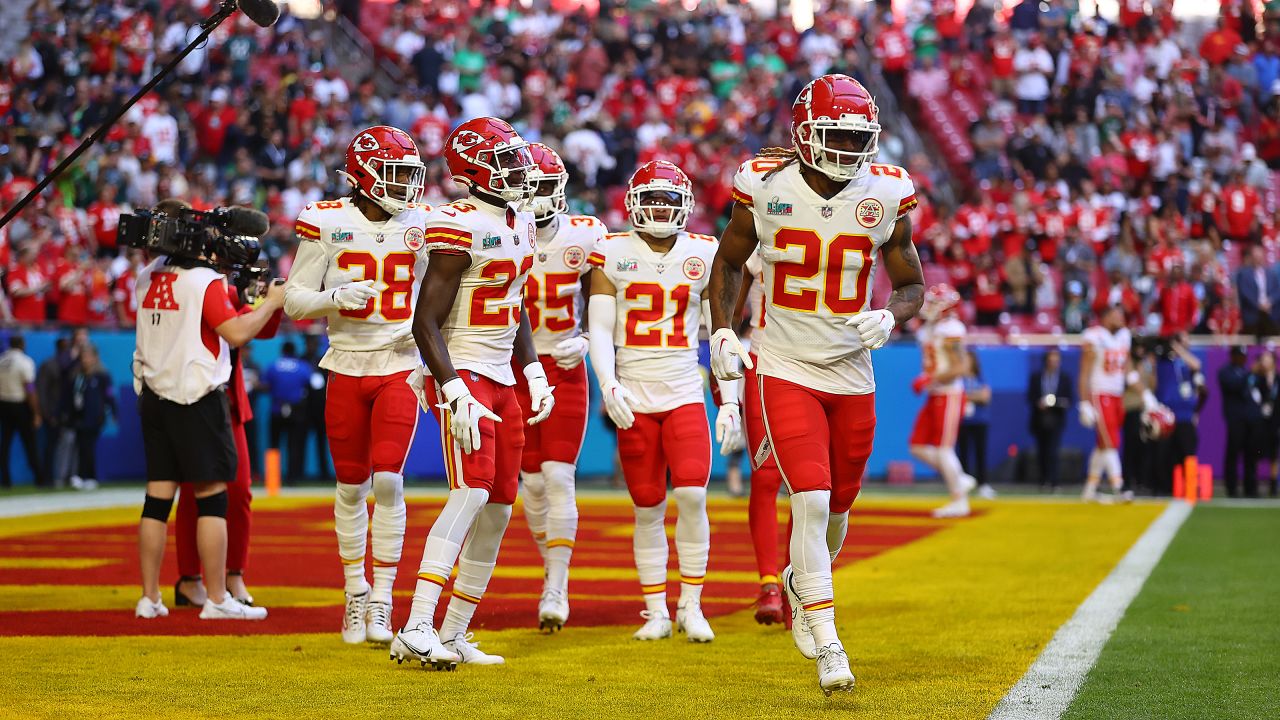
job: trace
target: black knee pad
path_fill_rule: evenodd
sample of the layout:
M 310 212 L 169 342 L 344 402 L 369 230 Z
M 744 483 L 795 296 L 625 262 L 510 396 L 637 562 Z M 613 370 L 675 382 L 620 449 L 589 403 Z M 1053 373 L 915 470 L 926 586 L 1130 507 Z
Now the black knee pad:
M 203 497 L 196 498 L 197 515 L 200 517 L 217 517 L 226 518 L 228 507 L 228 493 L 224 490 L 215 494 Z
M 167 523 L 174 502 L 174 498 L 163 499 L 148 495 L 145 496 L 144 505 L 141 516 L 159 521 L 163 523 Z

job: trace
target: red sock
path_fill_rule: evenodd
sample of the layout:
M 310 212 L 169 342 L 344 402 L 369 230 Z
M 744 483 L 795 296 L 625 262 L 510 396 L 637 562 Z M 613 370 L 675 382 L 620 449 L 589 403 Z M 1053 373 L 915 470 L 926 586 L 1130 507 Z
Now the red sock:
M 196 537 L 197 511 L 193 486 L 189 483 L 181 483 L 177 509 L 175 531 L 178 571 L 180 576 L 192 577 L 201 575 L 201 568 Z
M 251 486 L 251 472 L 247 441 L 243 424 L 233 422 L 233 428 L 237 453 L 237 476 L 234 482 L 228 484 L 228 508 L 227 523 L 228 539 L 226 565 L 228 572 L 242 571 L 246 568 L 251 524 L 250 504 L 252 499 Z
M 777 499 L 781 476 L 776 467 L 766 466 L 753 471 L 750 480 L 749 515 L 749 526 L 759 574 L 763 582 L 776 582 L 779 569 L 779 545 L 777 511 Z

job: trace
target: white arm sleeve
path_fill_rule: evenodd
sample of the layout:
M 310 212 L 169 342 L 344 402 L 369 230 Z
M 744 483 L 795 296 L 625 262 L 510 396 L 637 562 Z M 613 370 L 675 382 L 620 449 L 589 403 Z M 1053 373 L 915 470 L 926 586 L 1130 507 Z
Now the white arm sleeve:
M 333 289 L 322 289 L 328 262 L 327 255 L 319 242 L 304 240 L 299 245 L 285 288 L 285 312 L 291 319 L 298 320 L 324 317 L 339 310 L 333 298 Z
M 589 356 L 599 384 L 602 388 L 609 383 L 616 381 L 614 335 L 616 320 L 616 298 L 610 295 L 594 294 L 588 298 Z

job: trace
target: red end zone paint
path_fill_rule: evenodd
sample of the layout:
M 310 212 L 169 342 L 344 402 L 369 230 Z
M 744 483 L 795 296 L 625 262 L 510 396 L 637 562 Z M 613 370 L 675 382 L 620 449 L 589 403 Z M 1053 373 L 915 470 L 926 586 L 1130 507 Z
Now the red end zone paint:
M 337 631 L 341 616 L 341 568 L 338 562 L 330 506 L 319 504 L 305 507 L 255 511 L 250 566 L 245 573 L 251 585 L 333 589 L 334 603 L 331 607 L 270 606 L 270 617 L 264 622 L 200 622 L 195 611 L 173 608 L 171 588 L 177 577 L 171 538 L 161 583 L 171 614 L 167 619 L 147 621 L 132 618 L 133 595 L 121 599 L 121 609 L 80 611 L 0 609 L 0 636 L 81 634 L 100 635 L 277 634 Z M 643 604 L 633 565 L 630 528 L 634 517 L 628 504 L 581 502 L 581 520 L 570 577 L 573 626 L 633 625 Z M 136 525 L 115 525 L 10 537 L 0 548 L 0 557 L 23 561 L 73 559 L 102 560 L 103 564 L 83 569 L 0 568 L 0 585 L 126 585 L 137 582 Z M 749 608 L 758 589 L 744 502 L 712 501 L 709 508 L 712 515 L 712 547 L 703 605 L 710 618 Z M 478 628 L 534 627 L 541 561 L 520 511 L 515 512 L 504 542 L 497 569 L 521 568 L 520 577 L 494 577 L 472 625 Z M 950 523 L 931 520 L 927 510 L 859 509 L 855 506 L 849 534 L 836 567 L 864 559 L 927 536 Z M 410 499 L 409 532 L 398 574 L 395 623 L 406 620 L 410 603 L 403 593 L 411 592 L 426 533 L 442 502 Z M 742 520 L 718 520 L 714 515 L 726 511 L 741 512 Z M 679 592 L 678 581 L 667 584 L 672 603 Z M 592 570 L 611 570 L 607 579 L 592 578 Z M 674 543 L 669 568 L 677 569 Z

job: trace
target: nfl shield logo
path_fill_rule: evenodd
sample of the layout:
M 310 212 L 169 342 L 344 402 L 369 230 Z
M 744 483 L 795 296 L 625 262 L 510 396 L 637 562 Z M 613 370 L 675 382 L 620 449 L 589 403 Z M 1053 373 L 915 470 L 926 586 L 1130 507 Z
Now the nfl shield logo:
M 834 210 L 833 206 L 827 205 L 821 206 L 821 214 L 824 219 L 829 219 L 833 216 Z

